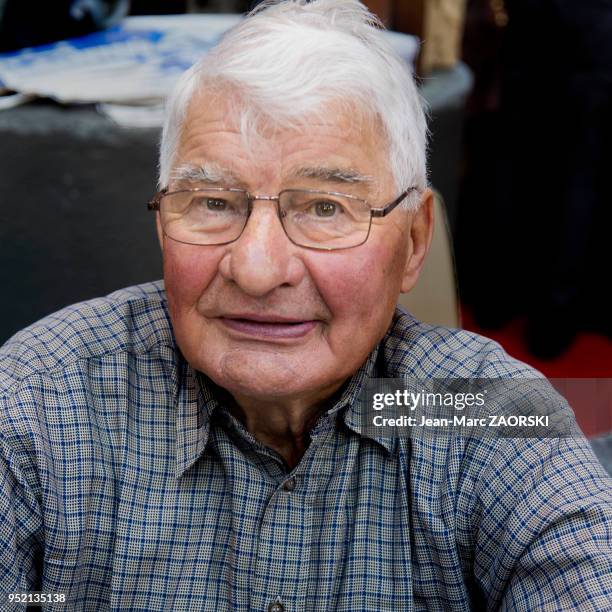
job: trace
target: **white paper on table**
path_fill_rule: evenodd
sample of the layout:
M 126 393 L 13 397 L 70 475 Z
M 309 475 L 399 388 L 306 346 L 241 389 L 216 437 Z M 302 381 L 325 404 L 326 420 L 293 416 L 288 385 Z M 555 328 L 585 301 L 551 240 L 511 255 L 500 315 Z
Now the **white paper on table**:
M 130 17 L 114 28 L 82 37 L 0 56 L 0 84 L 19 93 L 50 97 L 60 102 L 73 103 L 156 101 L 165 97 L 181 73 L 194 63 L 218 41 L 222 33 L 241 19 L 240 15 L 182 15 L 166 17 Z
M 110 118 L 113 122 L 121 127 L 140 128 L 157 128 L 163 126 L 164 116 L 164 104 L 140 105 L 133 104 L 133 105 L 110 103 L 102 103 L 97 105 L 97 111 Z

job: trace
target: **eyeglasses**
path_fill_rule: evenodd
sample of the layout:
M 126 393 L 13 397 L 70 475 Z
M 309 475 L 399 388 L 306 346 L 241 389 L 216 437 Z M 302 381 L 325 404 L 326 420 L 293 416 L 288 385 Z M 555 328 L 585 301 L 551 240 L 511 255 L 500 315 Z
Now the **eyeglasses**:
M 365 200 L 347 194 L 301 189 L 287 189 L 280 192 L 278 196 L 254 196 L 242 189 L 218 188 L 196 188 L 173 191 L 161 190 L 148 204 L 148 210 L 159 210 L 162 229 L 165 235 L 177 242 L 195 245 L 222 245 L 236 241 L 242 234 L 253 208 L 253 202 L 257 200 L 276 201 L 279 218 L 284 231 L 291 242 L 298 246 L 322 250 L 332 250 L 356 247 L 367 241 L 373 217 L 384 217 L 397 207 L 416 187 L 411 187 L 383 208 L 371 208 Z

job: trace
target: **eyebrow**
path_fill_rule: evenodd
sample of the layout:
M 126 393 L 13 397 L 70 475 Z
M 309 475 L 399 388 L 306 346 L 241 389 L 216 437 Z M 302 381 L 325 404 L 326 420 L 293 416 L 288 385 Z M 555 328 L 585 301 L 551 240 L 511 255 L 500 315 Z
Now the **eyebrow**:
M 374 180 L 373 176 L 365 175 L 351 168 L 338 168 L 323 166 L 314 166 L 301 168 L 295 172 L 295 176 L 302 178 L 321 180 L 325 182 L 343 184 L 371 184 Z
M 206 162 L 200 165 L 184 164 L 175 169 L 172 173 L 172 179 L 176 181 L 195 183 L 220 184 L 222 183 L 236 185 L 242 185 L 242 183 L 232 171 L 215 162 Z
M 244 183 L 230 170 L 215 162 L 206 162 L 200 165 L 185 163 L 174 170 L 171 178 L 176 181 L 194 183 L 217 184 L 230 184 L 245 187 Z M 338 184 L 371 184 L 374 180 L 373 176 L 365 175 L 352 168 L 331 167 L 321 165 L 317 166 L 302 167 L 293 173 L 294 177 L 309 179 Z

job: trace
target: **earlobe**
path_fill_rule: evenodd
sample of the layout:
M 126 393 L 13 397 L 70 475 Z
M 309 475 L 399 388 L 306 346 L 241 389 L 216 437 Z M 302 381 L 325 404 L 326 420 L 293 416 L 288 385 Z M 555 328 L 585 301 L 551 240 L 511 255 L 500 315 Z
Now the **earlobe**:
M 417 281 L 432 240 L 434 219 L 433 216 L 433 204 L 434 196 L 431 189 L 426 189 L 423 194 L 418 209 L 414 212 L 409 231 L 410 235 L 410 240 L 401 288 L 401 293 L 407 293 L 414 287 Z

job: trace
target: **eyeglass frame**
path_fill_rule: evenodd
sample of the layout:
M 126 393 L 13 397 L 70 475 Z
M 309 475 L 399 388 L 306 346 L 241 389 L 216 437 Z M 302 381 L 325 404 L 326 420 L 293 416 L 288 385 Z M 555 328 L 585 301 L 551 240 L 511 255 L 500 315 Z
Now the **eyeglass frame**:
M 167 188 L 160 190 L 147 203 L 147 209 L 161 212 L 161 201 L 163 197 L 186 192 L 196 193 L 205 191 L 242 193 L 246 195 L 248 204 L 247 213 L 243 227 L 237 237 L 232 240 L 220 243 L 206 244 L 190 243 L 177 240 L 166 234 L 162 226 L 163 233 L 171 239 L 181 243 L 196 246 L 222 246 L 238 241 L 247 225 L 253 209 L 252 203 L 258 200 L 276 202 L 277 213 L 283 231 L 290 242 L 298 247 L 324 251 L 343 250 L 363 245 L 368 240 L 371 229 L 372 219 L 385 217 L 391 212 L 412 192 L 418 190 L 418 186 L 411 186 L 404 191 L 393 201 L 382 207 L 370 208 L 370 214 L 368 231 L 363 241 L 357 244 L 345 247 L 327 247 L 307 246 L 296 243 L 289 235 L 282 221 L 280 205 L 280 198 L 283 193 L 292 192 L 309 193 L 343 197 L 361 202 L 369 206 L 368 201 L 349 194 L 309 189 L 283 189 L 277 196 L 261 195 L 253 195 L 244 189 L 219 187 L 204 187 L 180 189 L 169 192 Z

